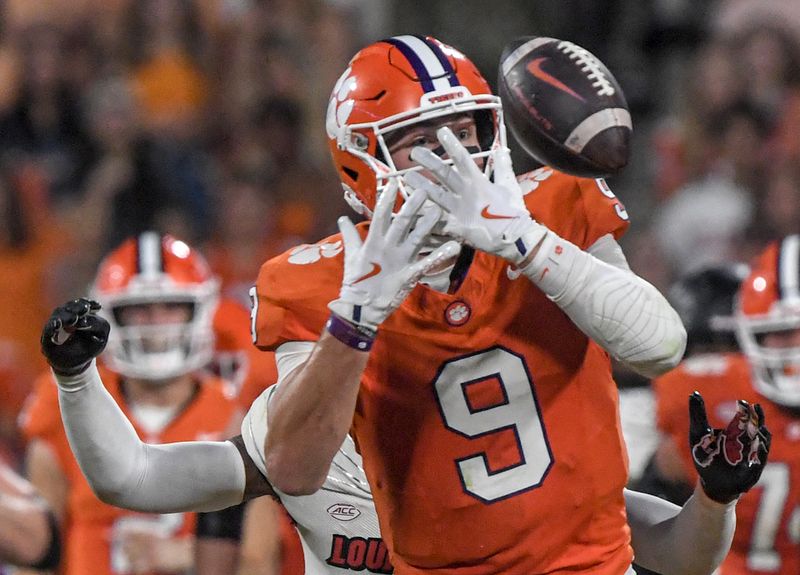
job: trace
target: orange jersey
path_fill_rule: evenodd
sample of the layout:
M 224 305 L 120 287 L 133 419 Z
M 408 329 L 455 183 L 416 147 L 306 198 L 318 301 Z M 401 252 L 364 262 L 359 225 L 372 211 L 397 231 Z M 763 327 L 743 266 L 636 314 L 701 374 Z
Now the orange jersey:
M 69 486 L 63 563 L 65 575 L 109 575 L 120 572 L 125 561 L 116 547 L 115 533 L 127 527 L 148 527 L 170 536 L 187 536 L 194 533 L 195 516 L 191 513 L 157 515 L 132 512 L 105 504 L 98 500 L 83 476 L 71 451 L 60 417 L 57 388 L 49 372 L 39 377 L 34 394 L 27 405 L 22 418 L 23 431 L 29 439 L 37 438 L 48 443 L 55 454 Z M 193 440 L 219 440 L 234 411 L 235 404 L 224 395 L 221 382 L 211 378 L 200 381 L 197 393 L 191 401 L 160 433 L 153 435 L 144 433 L 132 418 L 121 389 L 119 376 L 101 367 L 101 376 L 107 388 L 143 440 L 149 443 L 165 443 Z
M 688 397 L 696 389 L 704 398 L 710 423 L 713 427 L 724 428 L 736 412 L 736 399 L 761 403 L 765 413 L 766 424 L 773 436 L 767 464 L 758 483 L 753 489 L 741 497 L 736 507 L 737 525 L 732 548 L 721 568 L 720 575 L 768 574 L 785 575 L 800 573 L 800 539 L 797 535 L 797 521 L 800 516 L 800 417 L 762 397 L 753 389 L 749 365 L 745 357 L 738 354 L 706 354 L 685 361 L 677 368 L 654 382 L 657 404 L 659 428 L 673 440 L 684 459 L 687 480 L 694 482 L 697 477 L 688 447 Z
M 622 491 L 627 479 L 627 458 L 620 428 L 617 393 L 607 354 L 584 334 L 540 290 L 501 259 L 478 251 L 462 284 L 455 294 L 440 293 L 419 284 L 379 329 L 362 382 L 352 429 L 374 494 L 382 531 L 398 574 L 429 573 L 490 574 L 579 573 L 622 575 L 632 560 Z M 337 235 L 310 246 L 300 246 L 264 264 L 258 277 L 255 316 L 257 346 L 273 350 L 286 341 L 316 341 L 329 314 L 327 303 L 338 296 L 344 270 L 341 237 Z M 526 203 L 535 220 L 584 249 L 606 234 L 621 235 L 627 227 L 627 213 L 603 182 L 574 178 L 544 168 L 521 178 Z M 368 223 L 357 226 L 365 236 Z

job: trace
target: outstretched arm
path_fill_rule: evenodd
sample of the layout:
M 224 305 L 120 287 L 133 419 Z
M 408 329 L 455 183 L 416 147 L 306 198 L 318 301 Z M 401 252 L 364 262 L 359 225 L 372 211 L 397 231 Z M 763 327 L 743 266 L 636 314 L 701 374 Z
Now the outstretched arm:
M 726 504 L 714 502 L 698 486 L 690 499 L 681 507 L 652 495 L 625 489 L 626 507 L 636 563 L 663 575 L 707 575 L 716 569 L 728 553 L 735 529 L 735 501 Z
M 143 443 L 101 381 L 94 358 L 102 352 L 108 339 L 109 324 L 97 314 L 99 303 L 84 299 L 78 299 L 56 308 L 42 331 L 41 343 L 43 352 L 51 366 L 58 385 L 58 394 L 62 418 L 70 445 L 81 469 L 93 490 L 102 501 L 120 507 L 145 512 L 168 513 L 183 511 L 209 511 L 222 509 L 241 502 L 247 490 L 260 475 L 247 472 L 253 467 L 240 442 L 191 442 L 157 445 Z
M 735 507 L 738 497 L 756 484 L 767 461 L 772 436 L 765 425 L 763 409 L 757 404 L 752 406 L 744 401 L 737 402 L 737 412 L 725 428 L 711 428 L 707 419 L 703 399 L 697 391 L 689 399 L 690 422 L 689 445 L 700 479 L 692 495 L 682 508 L 653 496 L 629 490 L 625 490 L 626 504 L 636 562 L 663 575 L 705 575 L 715 570 L 726 556 L 731 544 L 735 527 Z M 735 446 L 739 448 L 720 449 L 720 445 Z
M 120 507 L 143 512 L 166 513 L 185 511 L 213 511 L 243 502 L 245 488 L 245 467 L 242 456 L 236 446 L 230 442 L 195 441 L 160 445 L 151 445 L 141 441 L 132 426 L 102 383 L 96 367 L 93 362 L 85 371 L 73 376 L 56 375 L 62 418 L 70 445 L 82 471 L 96 495 L 104 502 Z

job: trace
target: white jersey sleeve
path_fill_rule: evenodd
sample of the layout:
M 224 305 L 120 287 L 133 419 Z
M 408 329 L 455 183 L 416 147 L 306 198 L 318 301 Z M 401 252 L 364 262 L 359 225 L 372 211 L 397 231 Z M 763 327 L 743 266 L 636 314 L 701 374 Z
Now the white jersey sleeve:
M 290 496 L 275 489 L 279 499 L 295 522 L 302 543 L 305 559 L 306 575 L 356 573 L 391 573 L 392 569 L 387 549 L 381 538 L 377 517 L 368 483 L 352 439 L 348 436 L 334 458 L 323 486 L 315 494 L 304 496 Z M 253 403 L 242 423 L 242 436 L 248 453 L 261 473 L 266 476 L 263 448 L 268 430 L 267 406 L 277 386 L 272 386 L 261 394 Z

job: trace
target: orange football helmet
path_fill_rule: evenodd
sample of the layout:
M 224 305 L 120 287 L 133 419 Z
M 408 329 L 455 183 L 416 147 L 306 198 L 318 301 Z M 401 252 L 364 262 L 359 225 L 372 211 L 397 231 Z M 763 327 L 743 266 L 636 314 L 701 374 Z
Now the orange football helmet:
M 409 170 L 396 170 L 384 138 L 391 132 L 407 128 L 416 123 L 454 114 L 472 113 L 477 126 L 481 149 L 472 155 L 476 158 L 487 158 L 495 147 L 507 145 L 500 98 L 492 94 L 489 85 L 472 62 L 457 50 L 430 37 L 405 35 L 391 38 L 371 44 L 357 53 L 335 85 L 327 109 L 326 128 L 333 160 L 343 186 L 347 202 L 359 213 L 370 217 L 378 196 L 388 184 L 390 178 L 400 177 Z M 401 177 L 399 189 L 401 194 L 406 195 Z M 484 161 L 487 174 L 491 169 L 490 162 Z
M 219 285 L 204 258 L 185 243 L 168 235 L 163 236 L 155 232 L 146 232 L 135 238 L 129 238 L 101 262 L 92 288 L 93 296 L 103 307 L 102 312 L 112 327 L 104 358 L 110 368 L 126 376 L 154 381 L 162 381 L 182 375 L 203 367 L 211 360 L 214 351 L 213 316 L 218 303 Z M 125 325 L 121 312 L 127 306 L 139 306 L 158 303 L 185 304 L 191 311 L 188 322 L 162 324 Z
M 770 334 L 800 330 L 800 236 L 792 235 L 769 245 L 757 259 L 750 274 L 740 288 L 737 300 L 736 321 L 737 339 L 752 368 L 755 387 L 761 394 L 777 403 L 788 406 L 800 406 L 800 346 L 780 346 L 768 345 L 764 338 Z

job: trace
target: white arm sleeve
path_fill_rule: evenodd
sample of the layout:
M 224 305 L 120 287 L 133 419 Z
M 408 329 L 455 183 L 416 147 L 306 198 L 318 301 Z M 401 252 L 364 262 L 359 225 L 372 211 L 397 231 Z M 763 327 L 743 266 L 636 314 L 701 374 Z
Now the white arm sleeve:
M 715 503 L 698 488 L 682 508 L 658 497 L 625 489 L 626 506 L 636 563 L 664 575 L 709 575 L 719 566 L 729 551 L 734 534 L 736 521 L 735 512 L 736 501 L 726 504 Z
M 104 386 L 94 362 L 84 373 L 69 377 L 56 375 L 61 415 L 71 448 L 84 475 L 95 493 L 102 501 L 120 507 L 142 512 L 169 513 L 187 511 L 213 511 L 225 508 L 242 502 L 245 485 L 244 463 L 238 449 L 229 441 L 196 441 L 158 445 L 145 444 L 139 439 L 133 427 Z
M 643 375 L 653 378 L 675 367 L 682 357 L 686 342 L 686 332 L 678 315 L 658 290 L 629 270 L 619 247 L 611 236 L 604 236 L 586 252 L 551 232 L 546 235 L 534 259 L 523 269 L 524 274 L 562 309 L 579 328 L 612 355 Z M 595 253 L 610 262 L 603 261 L 590 252 Z

